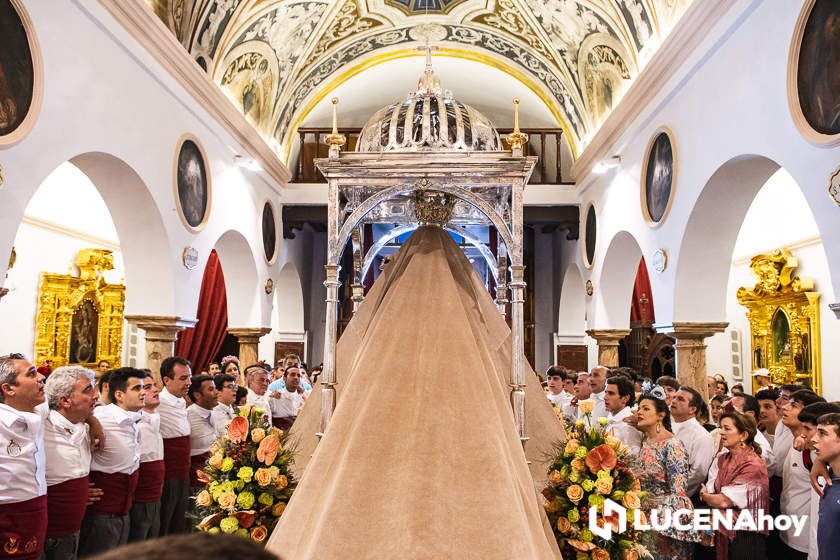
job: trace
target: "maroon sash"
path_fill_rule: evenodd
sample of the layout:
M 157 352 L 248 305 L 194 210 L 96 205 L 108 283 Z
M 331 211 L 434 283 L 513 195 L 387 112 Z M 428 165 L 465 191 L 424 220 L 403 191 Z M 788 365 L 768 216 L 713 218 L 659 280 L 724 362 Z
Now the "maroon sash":
M 197 471 L 202 470 L 210 457 L 210 451 L 200 454 L 191 456 L 190 461 L 190 483 L 193 488 L 199 488 L 204 486 L 204 483 L 198 480 Z
M 43 495 L 23 502 L 4 504 L 0 505 L 0 559 L 31 560 L 38 560 L 42 554 L 47 526 L 47 496 Z
M 165 473 L 165 479 L 169 480 L 176 479 L 185 479 L 190 477 L 190 454 L 191 448 L 189 435 L 180 437 L 163 439 L 164 449 Z
M 139 469 L 139 478 L 137 486 L 135 490 L 134 499 L 134 503 L 154 503 L 161 500 L 163 486 L 165 474 L 165 463 L 163 459 L 155 461 L 141 462 Z
M 91 482 L 103 491 L 101 500 L 91 505 L 90 509 L 94 514 L 113 515 L 127 515 L 133 503 L 134 492 L 139 478 L 139 469 L 130 475 L 122 473 L 106 473 L 91 471 L 90 476 Z
M 46 536 L 50 538 L 60 538 L 79 532 L 87 504 L 89 485 L 89 477 L 85 476 L 48 486 L 47 499 L 48 522 Z

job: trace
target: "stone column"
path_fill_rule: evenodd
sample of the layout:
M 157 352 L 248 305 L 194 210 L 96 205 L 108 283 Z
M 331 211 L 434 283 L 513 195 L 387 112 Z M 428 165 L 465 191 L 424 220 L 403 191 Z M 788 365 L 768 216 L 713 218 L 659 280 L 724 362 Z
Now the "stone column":
M 727 322 L 708 323 L 704 322 L 676 322 L 671 325 L 656 328 L 657 332 L 662 332 L 676 339 L 675 347 L 676 355 L 676 368 L 678 380 L 681 384 L 690 386 L 699 391 L 701 395 L 705 395 L 707 391 L 706 344 L 705 339 L 717 333 L 723 332 L 728 325 Z
M 249 366 L 258 362 L 258 346 L 260 338 L 272 330 L 269 328 L 229 328 L 228 333 L 237 337 L 239 343 L 240 377 L 239 383 L 244 385 L 244 369 Z
M 177 337 L 177 333 L 184 329 L 193 327 L 198 322 L 193 319 L 185 319 L 174 316 L 153 316 L 129 315 L 124 318 L 131 324 L 145 331 L 146 357 L 146 367 L 151 370 L 154 381 L 158 386 L 162 387 L 160 372 L 160 366 L 163 359 L 174 355 L 174 344 Z
M 335 374 L 335 350 L 337 335 L 338 291 L 340 284 L 338 277 L 341 266 L 336 264 L 325 264 L 326 274 L 326 279 L 324 283 L 327 289 L 326 303 L 327 307 L 324 343 L 323 369 L 320 380 L 323 394 L 319 437 L 325 432 L 334 410 L 336 397 L 335 388 L 336 379 Z
M 619 367 L 619 358 L 618 347 L 621 340 L 631 333 L 629 329 L 592 329 L 585 332 L 598 342 L 598 365 L 609 367 Z

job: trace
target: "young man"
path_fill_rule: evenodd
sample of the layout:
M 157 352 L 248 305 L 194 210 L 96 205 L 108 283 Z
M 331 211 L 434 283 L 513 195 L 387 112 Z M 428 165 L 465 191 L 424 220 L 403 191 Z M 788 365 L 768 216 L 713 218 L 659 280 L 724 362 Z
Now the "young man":
M 825 488 L 823 497 L 819 500 L 819 516 L 817 534 L 817 541 L 819 558 L 827 559 L 835 556 L 840 547 L 840 531 L 836 531 L 840 523 L 840 414 L 832 413 L 821 416 L 817 419 L 817 429 L 811 440 L 815 452 L 818 458 L 831 468 L 831 485 Z
M 794 436 L 790 429 L 781 421 L 784 407 L 789 403 L 792 394 L 801 388 L 792 384 L 781 385 L 778 391 L 778 397 L 776 401 L 777 411 L 780 421 L 774 434 L 773 449 L 774 455 L 777 459 L 774 471 L 770 476 L 777 476 L 781 478 L 784 462 L 793 443 Z
M 734 408 L 739 412 L 751 416 L 758 426 L 760 412 L 760 406 L 756 398 L 751 395 L 742 393 L 738 394 L 733 393 L 731 401 Z M 772 451 L 772 447 L 770 443 L 760 430 L 756 432 L 754 440 L 762 449 L 762 456 L 768 469 L 768 473 L 773 471 L 775 464 L 775 458 Z
M 772 446 L 774 442 L 775 434 L 779 419 L 778 408 L 776 404 L 778 397 L 778 392 L 773 389 L 762 389 L 756 392 L 755 397 L 758 402 L 759 410 L 758 426 L 760 430 Z
M 208 371 L 209 375 L 213 376 L 217 375 L 221 373 L 221 368 L 219 363 L 215 362 L 209 364 Z
M 552 405 L 561 407 L 566 406 L 573 396 L 564 390 L 564 384 L 566 372 L 562 367 L 554 365 L 549 368 L 546 373 L 547 385 L 547 398 Z
M 97 408 L 95 414 L 108 435 L 104 449 L 92 455 L 90 478 L 94 485 L 104 491 L 101 500 L 90 507 L 84 517 L 80 536 L 79 555 L 83 557 L 97 554 L 127 543 L 130 524 L 129 515 L 139 474 L 140 448 L 138 424 L 145 397 L 144 386 L 147 373 L 134 368 L 126 367 L 111 371 L 109 386 L 111 404 Z
M 193 490 L 201 485 L 196 473 L 203 468 L 210 455 L 210 449 L 217 438 L 216 428 L 212 419 L 212 412 L 218 403 L 218 394 L 213 379 L 208 375 L 200 375 L 192 378 L 189 390 L 189 398 L 194 403 L 187 408 L 187 414 L 190 424 L 190 446 L 191 452 L 190 481 Z
M 99 377 L 111 368 L 110 364 L 108 360 L 100 360 L 97 367 Z
M 105 372 L 101 373 L 99 377 L 97 382 L 97 386 L 99 393 L 99 397 L 97 405 L 102 406 L 110 404 L 109 395 L 109 383 L 110 373 L 106 370 Z
M 158 412 L 160 416 L 160 433 L 163 438 L 164 448 L 165 477 L 161 503 L 160 536 L 176 533 L 184 533 L 186 525 L 186 514 L 190 488 L 190 424 L 187 416 L 185 399 L 190 385 L 191 375 L 191 365 L 188 360 L 178 357 L 168 357 L 161 364 L 161 377 L 165 388 L 161 391 Z
M 284 378 L 285 386 L 283 390 L 272 394 L 271 405 L 272 421 L 275 426 L 287 431 L 294 422 L 300 409 L 304 404 L 306 399 L 303 387 L 300 384 L 300 369 L 296 366 L 289 366 L 284 372 Z
M 140 462 L 138 480 L 134 500 L 130 514 L 130 523 L 129 542 L 135 542 L 158 537 L 160 530 L 160 517 L 161 501 L 165 472 L 163 439 L 160 433 L 160 416 L 157 411 L 160 404 L 160 389 L 147 377 L 148 382 L 144 386 L 144 406 L 141 411 L 138 426 L 140 434 Z
M 220 437 L 225 433 L 228 423 L 232 420 L 235 415 L 234 405 L 236 400 L 237 387 L 235 377 L 225 374 L 218 374 L 213 378 L 218 396 L 218 404 L 214 408 L 211 415 L 217 436 Z
M 48 521 L 44 554 L 45 560 L 72 560 L 77 557 L 80 531 L 89 495 L 89 477 L 91 458 L 89 428 L 85 421 L 93 414 L 98 398 L 92 370 L 78 366 L 58 367 L 50 376 L 45 386 L 45 393 L 50 412 L 44 423 Z M 103 491 L 96 489 L 97 498 Z
M 703 482 L 705 482 L 710 466 L 715 455 L 714 441 L 711 435 L 696 419 L 697 413 L 701 409 L 702 397 L 694 388 L 682 385 L 673 397 L 670 406 L 672 421 L 672 431 L 686 449 L 690 468 L 686 479 L 686 493 L 690 498 L 694 498 Z
M 624 420 L 632 415 L 631 408 L 635 401 L 635 392 L 633 383 L 625 377 L 618 376 L 607 379 L 604 400 L 607 413 L 608 424 L 606 429 L 628 447 L 633 455 L 638 455 L 641 447 L 642 434 Z
M 664 389 L 665 395 L 665 401 L 669 408 L 673 400 L 673 399 L 680 387 L 679 382 L 674 377 L 668 376 L 660 376 L 655 382 Z

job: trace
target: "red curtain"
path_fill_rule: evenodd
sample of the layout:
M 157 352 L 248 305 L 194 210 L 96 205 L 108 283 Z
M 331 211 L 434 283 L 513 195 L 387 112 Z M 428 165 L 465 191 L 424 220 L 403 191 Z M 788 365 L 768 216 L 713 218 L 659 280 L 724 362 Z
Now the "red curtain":
M 176 355 L 186 358 L 192 362 L 194 374 L 207 369 L 209 364 L 218 353 L 226 336 L 228 324 L 225 282 L 223 273 L 217 253 L 213 249 L 206 265 L 200 291 L 197 315 L 198 322 L 196 327 L 183 330 L 179 334 L 175 346 Z
M 631 322 L 640 322 L 655 323 L 654 307 L 651 287 L 646 265 L 644 258 L 641 258 L 635 279 L 634 287 L 631 304 L 630 319 Z

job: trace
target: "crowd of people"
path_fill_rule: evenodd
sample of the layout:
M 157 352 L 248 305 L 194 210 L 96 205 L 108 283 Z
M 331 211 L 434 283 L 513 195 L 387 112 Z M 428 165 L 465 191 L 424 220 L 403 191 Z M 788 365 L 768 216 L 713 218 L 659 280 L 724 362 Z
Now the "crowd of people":
M 647 511 L 710 510 L 749 511 L 756 521 L 763 515 L 794 516 L 804 520 L 804 526 L 770 530 L 760 527 L 730 529 L 722 523 L 712 535 L 700 530 L 667 529 L 647 532 L 643 538 L 654 558 L 735 560 L 758 558 L 785 560 L 825 560 L 840 557 L 840 539 L 836 530 L 840 519 L 840 403 L 828 402 L 803 384 L 788 384 L 773 388 L 763 371 L 755 395 L 745 393 L 740 383 L 730 388 L 722 376 L 709 377 L 705 395 L 667 375 L 652 381 L 627 368 L 594 367 L 591 371 L 576 372 L 560 366 L 552 366 L 546 373 L 544 385 L 548 399 L 560 412 L 567 423 L 585 419 L 580 402 L 593 401 L 591 418 L 606 417 L 606 427 L 628 447 L 637 460 L 634 470 L 649 498 L 643 509 Z
M 160 364 L 160 387 L 154 381 L 151 371 L 127 367 L 112 369 L 107 362 L 100 362 L 97 372 L 80 366 L 37 368 L 21 353 L 0 357 L 0 558 L 66 560 L 97 555 L 127 543 L 188 532 L 192 529 L 190 496 L 202 485 L 196 473 L 205 465 L 213 445 L 241 405 L 252 404 L 271 412 L 273 425 L 287 429 L 293 423 L 313 384 L 298 356 L 288 355 L 273 368 L 264 363 L 250 365 L 240 373 L 238 360 L 232 356 L 194 376 L 190 362 L 182 357 L 168 357 Z

